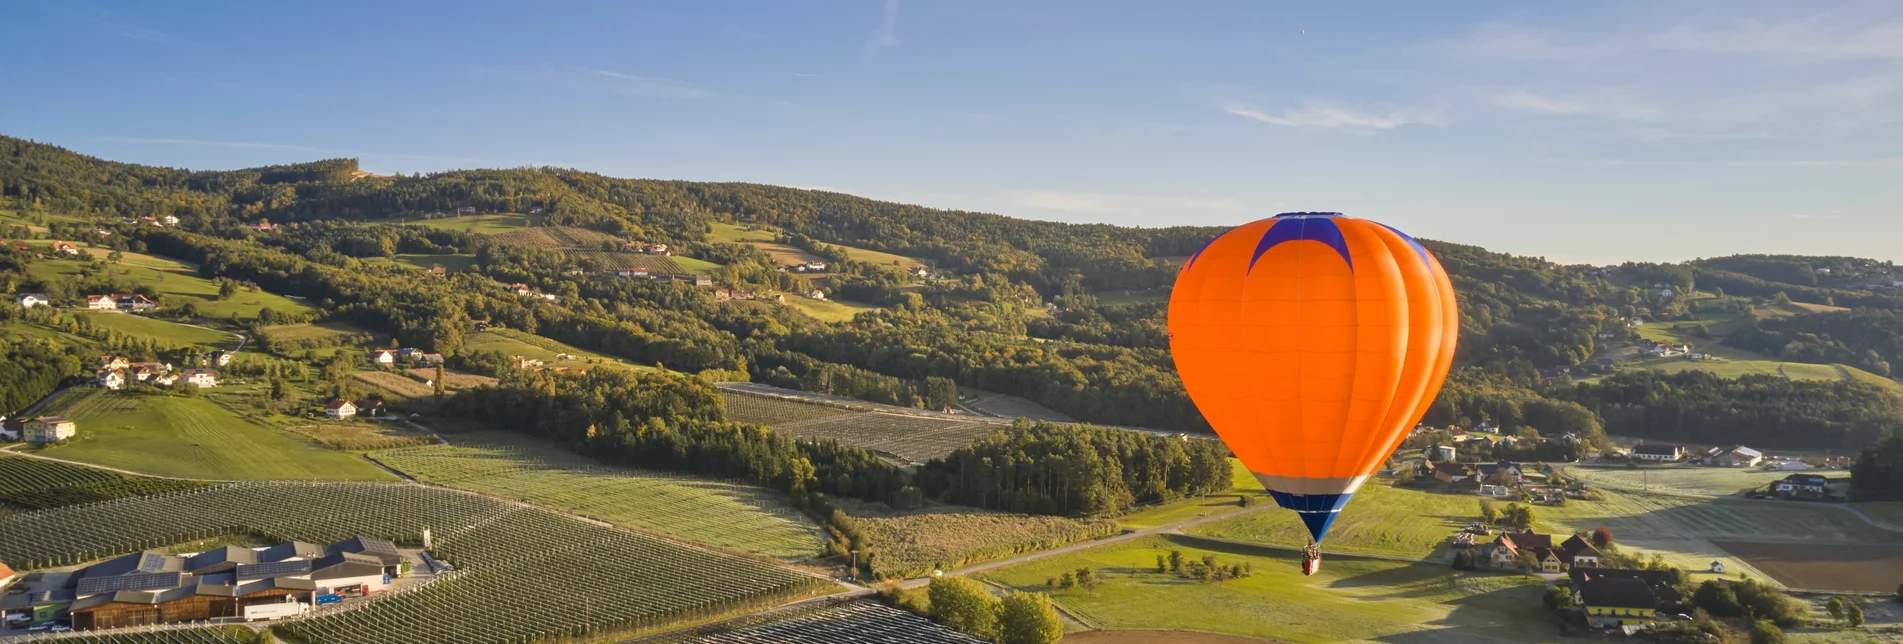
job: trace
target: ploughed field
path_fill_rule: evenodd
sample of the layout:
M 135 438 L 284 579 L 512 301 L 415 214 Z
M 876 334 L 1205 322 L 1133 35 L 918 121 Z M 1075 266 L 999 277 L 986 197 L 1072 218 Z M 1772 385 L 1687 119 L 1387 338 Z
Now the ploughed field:
M 1790 587 L 1809 589 L 1878 592 L 1895 592 L 1899 578 L 1903 580 L 1903 545 L 1836 545 L 1821 547 L 1808 544 L 1722 541 L 1716 545 L 1748 561 L 1752 566 Z
M 759 423 L 799 438 L 814 439 L 834 439 L 844 444 L 889 454 L 911 462 L 921 462 L 944 456 L 998 430 L 1002 426 L 999 420 L 908 411 L 893 412 L 852 409 L 739 392 L 730 389 L 722 392 L 728 419 L 741 422 Z
M 161 496 L 123 499 L 0 517 L 0 559 L 22 570 L 79 564 L 144 549 L 238 534 L 322 542 L 363 535 L 415 545 L 425 529 L 432 531 L 435 555 L 457 568 L 423 586 L 345 611 L 278 626 L 290 636 L 309 643 L 506 643 L 646 630 L 686 621 L 752 610 L 812 592 L 823 585 L 811 577 L 758 561 L 683 546 L 660 539 L 468 493 L 405 483 L 254 482 L 223 485 Z

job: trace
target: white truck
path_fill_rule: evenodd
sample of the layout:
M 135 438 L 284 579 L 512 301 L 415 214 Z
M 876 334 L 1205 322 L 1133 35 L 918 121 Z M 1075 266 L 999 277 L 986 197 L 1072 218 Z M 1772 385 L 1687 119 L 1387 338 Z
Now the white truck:
M 243 616 L 246 621 L 277 619 L 304 614 L 310 610 L 310 605 L 301 602 L 287 601 L 288 602 L 263 603 L 250 605 L 243 607 Z

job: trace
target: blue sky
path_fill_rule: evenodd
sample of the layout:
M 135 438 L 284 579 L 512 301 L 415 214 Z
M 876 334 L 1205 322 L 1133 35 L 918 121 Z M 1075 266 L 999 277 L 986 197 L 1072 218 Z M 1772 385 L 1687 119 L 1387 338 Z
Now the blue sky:
M 350 155 L 378 173 L 534 164 L 577 167 L 614 176 L 766 182 L 1032 218 L 1136 225 L 1237 224 L 1285 210 L 1339 210 L 1429 237 L 1570 262 L 1678 260 L 1746 251 L 1903 257 L 1903 2 L 1196 2 L 1004 2 L 893 0 L 786 2 L 61 2 L 11 3 L 0 35 L 0 133 L 46 141 L 105 158 L 196 168 L 229 168 Z

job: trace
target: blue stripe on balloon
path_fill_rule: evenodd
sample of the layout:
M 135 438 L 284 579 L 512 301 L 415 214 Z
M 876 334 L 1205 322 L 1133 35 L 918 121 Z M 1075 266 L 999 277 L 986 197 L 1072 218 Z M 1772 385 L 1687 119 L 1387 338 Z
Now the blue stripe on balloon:
M 1324 243 L 1333 248 L 1348 265 L 1352 272 L 1353 266 L 1345 239 L 1340 229 L 1331 218 L 1310 216 L 1306 213 L 1298 213 L 1303 216 L 1280 215 L 1263 235 L 1256 248 L 1250 262 L 1251 270 L 1259 257 L 1278 244 L 1291 241 L 1311 240 Z
M 1413 247 L 1425 264 L 1429 258 L 1428 250 L 1418 241 L 1405 233 L 1385 224 L 1378 224 L 1401 237 Z
M 1270 489 L 1269 492 L 1280 507 L 1295 511 L 1308 528 L 1314 541 L 1320 543 L 1329 530 L 1342 507 L 1352 498 L 1353 493 L 1328 494 L 1295 494 L 1282 492 Z
M 1196 260 L 1216 239 L 1220 238 L 1220 234 L 1218 236 L 1207 241 L 1192 254 L 1185 263 L 1184 269 L 1186 270 L 1190 268 Z

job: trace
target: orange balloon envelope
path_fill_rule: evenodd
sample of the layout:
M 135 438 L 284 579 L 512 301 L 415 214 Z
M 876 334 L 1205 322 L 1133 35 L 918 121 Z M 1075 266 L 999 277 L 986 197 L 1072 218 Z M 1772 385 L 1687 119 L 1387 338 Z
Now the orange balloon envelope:
M 1459 326 L 1451 281 L 1433 255 L 1414 239 L 1382 224 L 1332 213 L 1288 213 L 1236 227 L 1213 240 L 1189 259 L 1177 279 L 1169 304 L 1168 325 L 1172 355 L 1190 397 L 1221 438 L 1282 506 L 1297 512 L 1319 544 L 1343 506 L 1416 424 L 1437 395 L 1452 359 Z

